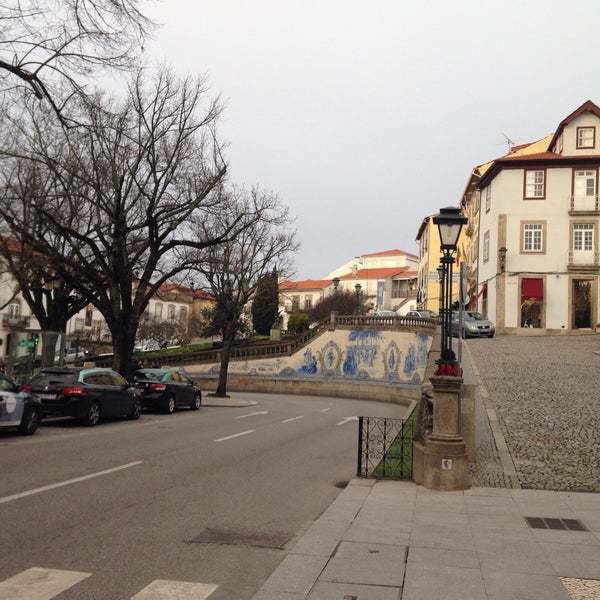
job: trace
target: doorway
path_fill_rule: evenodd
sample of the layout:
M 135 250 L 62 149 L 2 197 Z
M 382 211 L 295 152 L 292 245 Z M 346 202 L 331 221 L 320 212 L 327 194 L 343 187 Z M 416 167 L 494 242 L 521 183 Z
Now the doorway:
M 576 279 L 572 281 L 572 293 L 573 329 L 592 329 L 592 284 L 591 280 L 580 280 Z

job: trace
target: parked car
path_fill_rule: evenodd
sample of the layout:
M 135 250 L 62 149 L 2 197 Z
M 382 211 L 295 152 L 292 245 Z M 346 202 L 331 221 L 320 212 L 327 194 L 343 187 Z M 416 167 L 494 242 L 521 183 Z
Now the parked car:
M 375 310 L 371 312 L 368 316 L 379 317 L 397 317 L 399 316 L 395 311 L 391 310 L 386 310 L 383 309 L 379 310 Z
M 77 418 L 88 426 L 96 426 L 101 418 L 116 417 L 139 418 L 142 410 L 141 401 L 134 387 L 129 384 L 125 378 L 111 369 L 99 368 L 86 369 L 84 368 L 55 367 L 43 369 L 24 386 L 24 390 L 35 394 L 41 399 L 43 416 L 67 416 Z
M 439 315 L 433 311 L 427 310 L 414 310 L 407 312 L 406 317 L 420 318 L 429 319 L 439 319 Z
M 141 369 L 134 372 L 132 381 L 141 394 L 143 407 L 152 410 L 159 410 L 170 415 L 179 407 L 186 407 L 197 411 L 201 405 L 201 391 L 192 380 L 177 371 L 165 369 Z
M 42 414 L 42 409 L 40 399 L 25 391 L 20 391 L 18 386 L 10 380 L 4 376 L 0 374 L 0 429 L 11 428 L 15 428 L 20 433 L 24 435 L 31 435 L 35 433 L 41 420 Z
M 492 338 L 495 334 L 495 325 L 478 312 L 465 311 L 463 317 L 462 338 L 479 337 L 487 337 Z M 453 311 L 451 328 L 453 336 L 458 336 L 460 327 L 459 320 L 459 314 Z

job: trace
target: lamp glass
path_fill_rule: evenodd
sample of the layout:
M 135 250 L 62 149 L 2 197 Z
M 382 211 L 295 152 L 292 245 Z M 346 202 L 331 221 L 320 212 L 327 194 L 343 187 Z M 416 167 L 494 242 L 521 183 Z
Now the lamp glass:
M 456 248 L 462 227 L 462 223 L 450 222 L 440 222 L 438 224 L 439 233 L 442 246 L 450 248 Z

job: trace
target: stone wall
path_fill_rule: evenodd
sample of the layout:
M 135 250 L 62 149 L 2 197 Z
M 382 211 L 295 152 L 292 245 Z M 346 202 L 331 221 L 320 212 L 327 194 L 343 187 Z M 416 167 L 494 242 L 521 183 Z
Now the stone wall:
M 433 334 L 419 331 L 339 328 L 332 331 L 326 331 L 289 356 L 243 360 L 232 360 L 229 367 L 229 375 L 234 376 L 305 381 L 337 381 L 351 384 L 370 382 L 412 387 L 419 386 L 423 381 Z M 219 366 L 216 362 L 186 365 L 186 372 L 194 377 L 207 378 L 218 376 Z

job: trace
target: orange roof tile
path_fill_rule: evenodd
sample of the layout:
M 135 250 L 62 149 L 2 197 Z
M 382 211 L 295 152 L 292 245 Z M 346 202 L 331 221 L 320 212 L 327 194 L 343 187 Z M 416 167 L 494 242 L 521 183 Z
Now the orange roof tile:
M 325 280 L 305 279 L 307 280 L 293 281 L 286 280 L 280 281 L 279 286 L 280 290 L 284 291 L 305 290 L 310 290 L 323 289 L 332 284 L 332 280 Z
M 354 273 L 348 273 L 340 277 L 341 280 L 360 279 L 382 279 L 399 275 L 412 276 L 416 276 L 417 272 L 413 271 L 408 267 L 391 267 L 389 268 L 383 268 L 359 269 L 356 273 L 356 277 Z
M 360 255 L 366 258 L 374 257 L 397 256 L 406 256 L 415 258 L 419 258 L 415 255 L 400 249 L 390 249 L 390 250 Z

